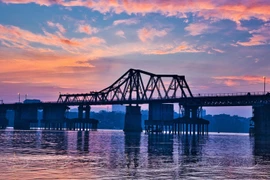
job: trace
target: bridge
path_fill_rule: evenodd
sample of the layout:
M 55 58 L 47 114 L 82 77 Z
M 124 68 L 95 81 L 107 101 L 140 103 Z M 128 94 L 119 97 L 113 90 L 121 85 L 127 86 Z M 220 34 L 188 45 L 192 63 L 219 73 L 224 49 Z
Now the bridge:
M 107 105 L 122 104 L 126 105 L 126 109 L 125 126 L 124 131 L 142 131 L 141 123 L 140 104 L 149 104 L 149 119 L 146 123 L 146 129 L 153 131 L 159 131 L 160 129 L 169 128 L 171 131 L 178 132 L 185 130 L 199 133 L 204 131 L 208 126 L 207 122 L 199 117 L 201 107 L 230 106 L 253 106 L 253 118 L 256 134 L 269 134 L 268 127 L 270 128 L 270 93 L 255 93 L 251 92 L 241 93 L 192 94 L 184 75 L 170 74 L 156 74 L 136 69 L 130 69 L 125 73 L 110 86 L 100 91 L 92 91 L 88 93 L 76 94 L 60 94 L 58 100 L 54 102 L 44 102 L 24 104 L 25 103 L 5 104 L 0 104 L 0 121 L 5 122 L 6 110 L 10 109 L 15 111 L 15 118 L 14 129 L 29 129 L 31 123 L 36 122 L 37 110 L 43 110 L 43 121 L 45 128 L 49 128 L 60 129 L 65 128 L 69 130 L 80 129 L 85 130 L 91 124 L 93 128 L 97 128 L 97 120 L 90 119 L 90 107 L 96 105 Z M 78 119 L 69 120 L 65 117 L 65 113 L 69 106 L 78 106 Z M 172 103 L 178 103 L 183 112 L 183 117 L 177 119 L 173 119 L 173 107 Z

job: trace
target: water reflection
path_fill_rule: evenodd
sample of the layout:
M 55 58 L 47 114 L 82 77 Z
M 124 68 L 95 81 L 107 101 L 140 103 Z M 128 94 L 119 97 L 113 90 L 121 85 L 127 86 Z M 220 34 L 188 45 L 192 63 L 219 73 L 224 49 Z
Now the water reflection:
M 270 137 L 264 136 L 255 136 L 254 139 L 254 151 L 253 151 L 255 158 L 255 164 L 270 164 Z
M 89 131 L 78 131 L 77 133 L 76 131 L 77 137 L 77 151 L 80 153 L 85 153 L 85 154 L 89 153 L 89 140 L 90 142 L 89 135 Z
M 180 144 L 179 149 L 180 147 L 179 151 L 182 156 L 179 157 L 182 159 L 178 160 L 182 163 L 186 164 L 191 163 L 195 163 L 201 161 L 202 153 L 202 148 L 206 141 L 206 136 L 194 135 L 185 135 L 180 138 L 179 139 L 180 142 L 178 143 Z
M 0 135 L 0 139 L 2 139 L 1 146 L 2 147 L 6 147 L 2 149 L 10 154 L 11 152 L 12 149 L 12 153 L 23 153 L 27 154 L 31 151 L 32 154 L 51 154 L 49 153 L 58 154 L 66 154 L 68 143 L 66 132 L 60 132 L 38 131 L 13 131 L 10 130 L 6 131 L 2 131 Z M 46 151 L 41 151 L 38 149 L 46 149 Z
M 80 132 L 68 131 L 64 132 L 52 131 L 0 131 L 0 174 L 2 179 L 7 179 L 11 177 L 18 180 L 18 174 L 26 179 L 31 179 L 35 178 L 40 179 L 63 179 L 67 178 L 74 179 L 157 179 L 179 179 L 183 178 L 206 179 L 257 179 L 255 178 L 267 179 L 270 175 L 270 139 L 263 137 L 251 137 L 244 135 L 212 134 L 208 136 L 160 134 L 124 133 L 121 131 L 115 131 L 101 130 L 99 131 Z
M 37 144 L 40 144 L 41 149 L 43 149 L 45 154 L 49 154 L 64 155 L 68 153 L 67 151 L 68 145 L 68 139 L 67 132 L 61 131 L 54 132 L 52 131 L 42 131 L 41 134 L 41 138 L 36 141 Z M 35 135 L 37 135 L 36 133 Z
M 164 163 L 171 163 L 174 161 L 173 158 L 173 135 L 171 134 L 149 134 L 148 137 L 148 163 L 150 168 L 155 167 L 158 163 L 158 165 L 162 165 Z
M 141 133 L 125 133 L 125 150 L 126 160 L 126 164 L 128 168 L 133 168 L 131 167 L 137 168 L 139 165 L 140 143 L 141 137 Z

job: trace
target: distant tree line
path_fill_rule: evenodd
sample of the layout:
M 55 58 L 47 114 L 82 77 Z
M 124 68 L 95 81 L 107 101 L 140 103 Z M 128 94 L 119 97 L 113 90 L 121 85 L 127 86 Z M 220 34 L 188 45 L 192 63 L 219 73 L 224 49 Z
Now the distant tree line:
M 211 132 L 229 132 L 244 133 L 248 133 L 249 131 L 250 122 L 250 118 L 241 117 L 236 115 L 232 116 L 225 114 L 220 114 L 218 115 L 207 115 L 203 117 L 205 119 L 210 121 L 209 130 Z M 112 112 L 101 110 L 103 111 L 95 112 L 91 112 L 90 117 L 99 120 L 98 128 L 103 129 L 123 129 L 124 125 L 125 113 L 121 112 Z M 142 126 L 144 129 L 144 121 L 149 119 L 148 118 L 148 110 L 143 110 L 141 111 L 142 117 Z M 175 112 L 174 114 L 174 118 L 178 118 L 179 114 Z M 78 113 L 74 112 L 73 111 L 74 114 L 72 118 L 76 118 Z
M 207 115 L 203 117 L 205 119 L 210 121 L 209 130 L 211 132 L 228 132 L 247 133 L 249 132 L 250 120 L 252 118 L 247 118 L 238 116 L 236 115 L 232 116 L 225 114 L 220 114 L 218 115 Z M 120 129 L 120 130 L 124 128 L 124 125 L 125 113 L 121 112 L 113 112 L 101 110 L 102 111 L 96 112 L 91 112 L 90 115 L 91 118 L 99 120 L 98 128 L 101 129 Z M 12 111 L 7 111 L 7 119 L 9 119 L 8 126 L 12 127 L 14 123 L 14 112 Z M 142 117 L 142 126 L 144 129 L 144 121 L 149 119 L 148 118 L 148 110 L 143 110 L 141 111 Z M 79 117 L 77 112 L 67 112 L 66 117 L 70 119 Z M 180 117 L 178 113 L 174 112 L 174 118 L 176 118 Z M 38 112 L 38 118 L 41 119 L 42 117 L 42 112 Z
M 250 121 L 251 118 L 247 118 L 238 116 L 237 115 L 231 116 L 227 114 L 221 114 L 217 115 L 207 115 L 203 118 L 210 121 L 209 130 L 211 132 L 230 132 L 245 133 L 249 133 Z

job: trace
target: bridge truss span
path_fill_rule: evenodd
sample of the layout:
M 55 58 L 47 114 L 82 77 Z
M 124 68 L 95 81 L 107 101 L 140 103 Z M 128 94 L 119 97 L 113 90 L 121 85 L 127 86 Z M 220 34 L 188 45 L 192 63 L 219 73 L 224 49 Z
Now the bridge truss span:
M 114 102 L 121 103 L 132 102 L 136 105 L 136 102 L 149 101 L 158 99 L 161 100 L 167 100 L 181 98 L 188 98 L 193 96 L 184 76 L 174 75 L 169 75 L 155 74 L 148 72 L 140 70 L 134 69 L 130 69 L 111 85 L 108 87 L 100 91 L 81 94 L 60 94 L 57 103 L 67 103 L 71 104 L 76 103 L 104 104 L 108 103 L 109 104 Z

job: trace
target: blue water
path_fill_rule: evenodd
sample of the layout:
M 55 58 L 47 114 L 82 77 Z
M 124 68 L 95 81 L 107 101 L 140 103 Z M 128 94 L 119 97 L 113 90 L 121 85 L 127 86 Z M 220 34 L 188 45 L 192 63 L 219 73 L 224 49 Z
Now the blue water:
M 270 179 L 270 142 L 266 139 L 259 139 L 251 137 L 246 134 L 210 134 L 206 136 L 163 135 L 131 134 L 125 134 L 121 131 L 103 130 L 85 132 L 65 131 L 67 132 L 47 131 L 24 131 L 2 130 L 0 133 L 0 179 L 183 179 Z

